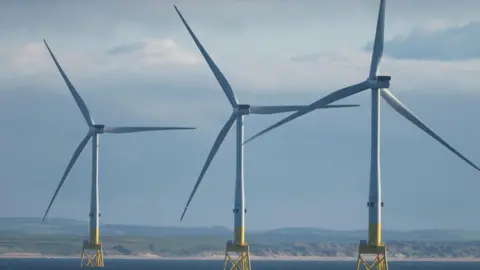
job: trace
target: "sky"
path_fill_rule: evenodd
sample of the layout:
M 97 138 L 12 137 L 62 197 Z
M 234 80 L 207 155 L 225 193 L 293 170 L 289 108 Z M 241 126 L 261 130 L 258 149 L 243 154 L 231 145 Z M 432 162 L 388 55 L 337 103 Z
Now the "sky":
M 141 133 L 122 135 L 105 134 L 100 136 L 100 209 L 102 223 L 139 224 L 159 226 L 232 226 L 235 167 L 235 127 L 231 130 L 210 167 L 183 221 L 179 222 L 181 213 L 215 138 L 232 111 L 229 103 L 171 5 L 176 4 L 198 37 L 230 82 L 240 102 L 255 105 L 306 105 L 335 90 L 367 78 L 379 0 L 308 1 L 266 0 L 142 1 L 140 5 L 131 1 L 19 1 L 0 1 L 0 81 L 1 169 L 0 217 L 42 217 L 69 160 L 88 129 L 78 108 L 42 42 L 44 37 L 89 108 L 95 122 L 108 125 L 193 126 L 197 130 Z M 279 128 L 245 146 L 246 229 L 259 230 L 291 226 L 313 227 L 342 230 L 366 229 L 370 150 L 370 97 L 367 91 L 337 103 L 362 105 L 356 108 L 318 110 Z M 478 75 L 480 71 L 480 22 L 478 18 L 479 0 L 458 0 L 454 6 L 448 0 L 388 0 L 386 9 L 385 52 L 379 73 L 392 76 L 390 90 L 425 123 L 474 162 L 480 163 L 480 138 Z M 458 229 L 475 230 L 480 227 L 479 204 L 480 174 L 382 102 L 381 107 L 381 171 L 384 207 L 383 229 L 407 230 L 418 229 Z M 91 151 L 89 143 L 68 177 L 48 216 L 87 220 L 89 212 Z M 245 133 L 248 138 L 286 115 L 271 116 L 245 116 Z

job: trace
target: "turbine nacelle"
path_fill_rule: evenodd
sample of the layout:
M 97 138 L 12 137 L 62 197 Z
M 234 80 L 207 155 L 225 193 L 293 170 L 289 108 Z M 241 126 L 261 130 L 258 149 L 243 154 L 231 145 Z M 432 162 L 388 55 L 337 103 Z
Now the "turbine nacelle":
M 235 108 L 235 112 L 240 115 L 249 115 L 250 113 L 250 108 L 251 106 L 247 104 L 240 104 Z
M 105 125 L 96 124 L 90 127 L 91 132 L 92 131 L 98 134 L 100 134 L 104 133 Z
M 379 75 L 381 76 L 376 76 L 376 78 L 367 80 L 367 81 L 370 85 L 370 88 L 375 89 L 388 89 L 390 85 L 391 76 L 385 75 Z

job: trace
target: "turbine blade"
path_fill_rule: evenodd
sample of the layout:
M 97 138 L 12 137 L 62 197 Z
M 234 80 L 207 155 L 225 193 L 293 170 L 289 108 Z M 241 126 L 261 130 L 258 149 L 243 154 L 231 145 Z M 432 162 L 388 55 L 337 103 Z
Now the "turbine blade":
M 64 72 L 57 60 L 50 48 L 45 39 L 43 40 L 60 73 L 68 87 L 77 104 L 80 109 L 82 114 L 85 119 L 85 120 L 89 126 L 92 126 L 94 123 L 90 115 L 90 113 L 85 103 L 78 93 L 75 88 L 70 81 L 67 76 Z
M 299 117 L 317 109 L 325 106 L 338 100 L 342 99 L 360 92 L 370 88 L 369 82 L 365 81 L 358 84 L 353 85 L 336 91 L 320 99 L 313 103 L 281 120 L 275 124 L 265 129 L 253 136 L 248 139 L 243 143 L 245 144 L 254 139 L 278 127 Z
M 250 114 L 276 114 L 280 113 L 297 111 L 303 109 L 304 109 L 308 106 L 306 105 L 289 105 L 285 106 L 251 106 L 250 109 Z M 356 107 L 360 105 L 325 105 L 327 106 L 322 106 L 317 109 L 337 108 L 352 107 Z
M 45 220 L 48 213 L 60 189 L 64 183 L 70 171 L 81 153 L 92 136 L 92 132 L 89 132 L 81 142 L 78 146 L 73 155 L 64 173 L 50 202 L 45 214 L 43 218 L 43 222 Z
M 140 132 L 149 131 L 157 131 L 178 130 L 186 130 L 197 129 L 193 127 L 105 127 L 104 129 L 104 133 L 113 133 L 117 134 L 126 133 Z
M 187 203 L 181 216 L 181 220 L 183 220 L 185 214 L 195 194 L 197 189 L 201 182 L 209 166 L 217 152 L 236 119 L 237 114 L 233 113 L 219 133 L 209 154 L 207 158 L 200 174 L 190 195 Z
M 456 155 L 463 160 L 476 169 L 480 171 L 480 168 L 471 161 L 464 156 L 458 151 L 455 149 L 432 130 L 429 128 L 417 117 L 396 98 L 391 92 L 386 89 L 381 89 L 381 96 L 393 109 L 404 117 L 419 128 L 421 129 Z
M 177 7 L 174 4 L 174 7 L 179 16 L 190 35 L 206 61 L 218 82 L 221 86 L 227 97 L 232 106 L 232 107 L 236 108 L 238 106 L 238 102 L 232 89 L 228 81 L 215 63 L 211 58 L 200 42 L 197 38 Z
M 382 58 L 384 45 L 384 35 L 385 13 L 385 4 L 386 0 L 380 0 L 380 4 L 378 17 L 377 21 L 376 30 L 373 49 L 370 70 L 369 79 L 373 79 L 377 76 L 379 69 L 380 63 Z

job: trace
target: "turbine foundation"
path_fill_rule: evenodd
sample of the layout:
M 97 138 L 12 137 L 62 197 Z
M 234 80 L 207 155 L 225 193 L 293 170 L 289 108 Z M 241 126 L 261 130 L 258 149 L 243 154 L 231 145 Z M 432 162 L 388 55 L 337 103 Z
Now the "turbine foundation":
M 102 244 L 98 243 L 99 244 L 93 244 L 88 241 L 84 241 L 82 251 L 81 259 L 81 263 L 80 267 L 100 267 L 104 267 L 104 258 L 103 253 Z M 85 266 L 84 265 L 85 262 Z
M 251 270 L 250 253 L 248 244 L 245 243 L 241 245 L 233 243 L 231 240 L 227 242 L 224 263 L 224 270 Z
M 388 264 L 386 250 L 386 245 L 382 244 L 378 246 L 374 245 L 370 245 L 365 241 L 360 241 L 358 252 L 358 256 L 356 266 L 356 270 L 364 269 L 367 270 L 388 270 Z M 364 257 L 373 257 L 373 259 L 368 260 Z

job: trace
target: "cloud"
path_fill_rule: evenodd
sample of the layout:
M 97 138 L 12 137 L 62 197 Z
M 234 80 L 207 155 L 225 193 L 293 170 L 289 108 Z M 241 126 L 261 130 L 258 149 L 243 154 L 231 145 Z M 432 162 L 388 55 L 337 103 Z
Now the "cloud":
M 428 93 L 443 91 L 459 91 L 476 94 L 478 82 L 477 78 L 480 71 L 480 60 L 460 61 L 442 61 L 407 59 L 398 59 L 387 57 L 383 57 L 380 70 L 380 74 L 387 74 L 392 76 L 391 88 L 395 91 L 424 91 Z M 371 56 L 371 52 L 342 51 L 327 53 L 312 53 L 290 58 L 291 65 L 285 67 L 284 74 L 288 74 L 288 82 L 283 82 L 293 91 L 299 91 L 293 87 L 300 85 L 304 86 L 303 90 L 315 91 L 325 93 L 359 82 L 367 77 Z
M 49 81 L 53 78 L 52 74 L 59 76 L 56 67 L 43 42 L 33 42 L 20 46 L 6 47 L 1 48 L 0 57 L 3 61 L 0 67 L 0 78 L 16 83 L 26 83 L 27 79 L 31 79 L 37 83 L 41 82 L 44 83 Z M 65 50 L 57 50 L 58 46 L 49 44 L 53 52 L 67 74 L 72 73 L 78 73 L 82 76 L 88 77 L 89 75 L 101 72 L 102 68 L 95 62 L 96 58 L 88 55 L 81 51 Z
M 217 92 L 220 88 L 215 78 L 194 44 L 182 45 L 170 38 L 151 38 L 100 48 L 82 50 L 61 45 L 56 42 L 49 43 L 57 58 L 75 86 L 84 89 L 100 89 L 104 91 L 114 91 L 128 85 L 133 89 L 145 84 L 152 88 L 162 85 L 199 89 Z M 264 93 L 286 93 L 313 92 L 322 95 L 345 86 L 365 79 L 372 54 L 366 51 L 351 49 L 339 49 L 327 52 L 316 52 L 291 56 L 285 55 L 278 55 L 219 53 L 212 49 L 211 55 L 231 84 L 240 99 L 244 92 L 259 94 Z M 476 89 L 477 76 L 480 71 L 480 60 L 464 61 L 441 61 L 391 58 L 387 55 L 383 60 L 381 70 L 393 76 L 392 86 L 403 90 L 449 88 L 465 91 Z M 53 90 L 64 84 L 44 45 L 38 42 L 15 48 L 5 48 L 0 55 L 6 60 L 0 75 L 9 78 L 8 82 L 0 81 L 2 88 L 10 84 L 21 85 L 27 84 L 48 86 Z M 452 76 L 458 80 L 452 81 Z
M 171 39 L 146 39 L 135 42 L 111 47 L 105 51 L 83 50 L 77 47 L 63 46 L 57 42 L 49 42 L 50 47 L 69 78 L 74 81 L 103 77 L 108 80 L 115 79 L 122 80 L 123 74 L 133 73 L 146 75 L 155 74 L 169 74 L 173 72 L 179 74 L 181 69 L 189 75 L 189 67 L 195 68 L 202 60 L 200 55 L 179 45 Z M 48 83 L 59 78 L 58 72 L 43 42 L 32 42 L 20 47 L 3 47 L 0 53 L 2 63 L 0 78 L 8 79 L 17 83 L 28 77 L 38 82 Z
M 480 20 L 466 24 L 432 31 L 420 30 L 412 31 L 409 35 L 403 36 L 397 36 L 392 39 L 385 42 L 385 54 L 395 58 L 402 59 L 430 60 L 451 61 L 458 61 L 476 59 L 480 58 L 480 29 Z M 366 50 L 371 51 L 372 45 L 371 43 L 366 46 Z
M 47 6 L 16 3 L 0 4 L 0 22 L 4 22 L 5 31 L 15 28 L 15 32 L 1 32 L 0 37 L 3 41 L 1 47 L 0 86 L 5 86 L 5 77 L 13 84 L 38 83 L 53 85 L 63 83 L 47 51 L 41 43 L 31 40 L 46 36 L 59 61 L 74 84 L 79 87 L 91 86 L 95 89 L 111 89 L 127 83 L 133 87 L 140 82 L 147 82 L 153 85 L 167 84 L 218 91 L 219 86 L 201 55 L 182 25 L 170 2 L 147 1 L 143 6 L 134 8 L 130 2 L 121 0 L 114 6 L 100 3 L 94 7 L 79 3 L 71 4 L 56 0 Z M 236 92 L 269 93 L 309 91 L 322 94 L 333 88 L 338 88 L 364 78 L 370 59 L 369 52 L 361 51 L 367 39 L 371 38 L 379 1 L 370 1 L 366 4 L 358 0 L 345 0 L 351 6 L 355 6 L 354 13 L 344 9 L 345 3 L 340 4 L 336 1 L 309 2 L 304 0 L 305 5 L 276 0 L 229 3 L 210 0 L 218 7 L 213 10 L 204 5 L 183 0 L 178 0 L 178 5 L 197 34 Z M 408 32 L 413 25 L 423 25 L 426 21 L 431 23 L 430 29 L 439 29 L 450 23 L 445 17 L 451 9 L 447 1 L 437 0 L 432 7 L 433 0 L 420 6 L 415 0 L 389 1 L 387 18 L 390 36 Z M 408 78 L 427 88 L 432 88 L 448 79 L 435 77 L 440 73 L 449 72 L 465 78 L 460 84 L 473 84 L 472 73 L 478 69 L 475 62 L 452 65 L 444 65 L 434 62 L 405 59 L 386 59 L 382 69 L 392 74 L 395 78 Z M 19 22 L 18 27 L 11 27 L 12 17 L 29 18 Z M 479 4 L 474 1 L 460 0 L 465 6 Z M 404 20 L 407 13 L 415 12 L 415 19 Z M 49 20 L 38 19 L 40 13 Z M 453 9 L 467 11 L 456 5 Z M 462 69 L 468 70 L 467 74 L 460 74 Z M 248 20 L 243 14 L 249 13 Z M 73 13 L 65 11 L 77 10 Z
M 192 65 L 196 65 L 202 61 L 201 57 L 196 53 L 191 52 L 184 49 L 178 46 L 173 40 L 169 39 L 167 40 L 155 40 L 147 42 L 143 50 L 143 54 L 144 58 L 148 64 L 171 64 Z
M 107 54 L 113 55 L 126 54 L 134 52 L 140 50 L 144 49 L 146 45 L 145 42 L 133 42 L 135 43 L 128 44 L 124 44 L 116 46 L 112 48 L 107 51 Z
M 107 53 L 109 55 L 122 57 L 128 55 L 136 57 L 148 65 L 157 64 L 161 65 L 166 64 L 195 65 L 202 61 L 201 57 L 195 53 L 187 50 L 178 45 L 176 42 L 171 39 L 157 40 L 151 39 L 149 40 L 139 41 L 127 44 L 118 45 L 108 50 Z
M 166 67 L 177 66 L 194 66 L 199 64 L 202 60 L 201 56 L 194 52 L 184 48 L 171 39 L 147 39 L 142 41 L 119 45 L 112 48 L 107 51 L 107 55 L 110 56 L 107 60 L 111 68 L 124 68 L 144 71 L 158 68 L 162 69 Z
M 37 72 L 46 68 L 47 59 L 46 54 L 46 49 L 44 45 L 39 42 L 34 43 L 29 43 L 24 46 L 7 51 L 3 50 L 4 52 L 3 56 L 4 62 L 4 66 L 14 74 L 18 76 L 32 74 Z

